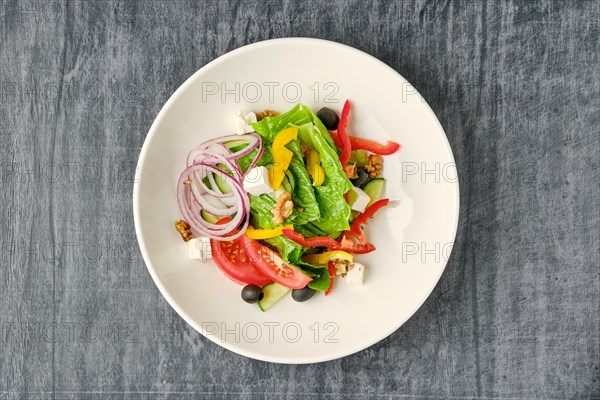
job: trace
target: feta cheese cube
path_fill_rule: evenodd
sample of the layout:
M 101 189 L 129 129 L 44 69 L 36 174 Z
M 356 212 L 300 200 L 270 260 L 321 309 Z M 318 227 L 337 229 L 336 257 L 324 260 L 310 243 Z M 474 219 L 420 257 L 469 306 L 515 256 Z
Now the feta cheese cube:
M 234 124 L 236 133 L 241 135 L 249 132 L 253 132 L 255 130 L 251 127 L 250 123 L 254 123 L 258 121 L 257 120 L 256 114 L 252 112 L 244 113 L 238 110 L 234 116 Z
M 348 200 L 352 210 L 357 210 L 355 211 L 363 212 L 367 206 L 370 201 L 370 198 L 364 191 L 357 187 L 352 187 L 348 193 Z
M 274 191 L 270 183 L 269 176 L 269 172 L 267 168 L 263 166 L 259 166 L 261 167 L 256 167 L 249 171 L 249 172 L 245 177 L 243 182 L 243 186 L 246 191 L 254 196 L 258 196 L 265 193 L 269 193 Z
M 359 263 L 353 263 L 353 266 L 347 274 L 345 278 L 348 284 L 352 286 L 359 286 L 363 284 L 365 266 Z
M 212 254 L 211 250 L 210 239 L 205 237 L 198 237 L 192 239 L 188 241 L 188 254 L 191 259 L 197 259 L 205 261 L 212 258 Z

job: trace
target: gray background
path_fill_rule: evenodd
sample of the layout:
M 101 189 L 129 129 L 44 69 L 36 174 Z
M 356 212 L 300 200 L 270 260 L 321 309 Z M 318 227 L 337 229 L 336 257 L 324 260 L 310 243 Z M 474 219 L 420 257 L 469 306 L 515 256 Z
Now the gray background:
M 451 2 L 411 1 L 378 3 L 290 1 L 248 2 L 26 2 L 0 1 L 0 158 L 2 169 L 0 236 L 2 242 L 0 386 L 0 399 L 238 398 L 577 399 L 600 398 L 599 162 L 600 158 L 600 2 Z M 319 365 L 288 366 L 252 361 L 218 347 L 190 328 L 163 300 L 146 270 L 135 242 L 131 204 L 132 180 L 139 151 L 154 117 L 173 91 L 199 67 L 228 51 L 259 40 L 287 36 L 319 37 L 349 44 L 382 60 L 404 75 L 425 96 L 447 132 L 461 176 L 461 219 L 456 246 L 441 281 L 420 311 L 392 336 L 356 355 Z

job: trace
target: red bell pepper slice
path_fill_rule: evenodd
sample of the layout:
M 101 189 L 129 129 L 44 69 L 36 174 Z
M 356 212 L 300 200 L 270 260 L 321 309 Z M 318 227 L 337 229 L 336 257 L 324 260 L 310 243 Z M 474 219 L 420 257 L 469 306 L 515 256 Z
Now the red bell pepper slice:
M 338 122 L 337 135 L 340 143 L 341 153 L 339 159 L 348 177 L 353 175 L 348 176 L 350 171 L 347 168 L 347 164 L 350 158 L 351 152 L 351 145 L 350 140 L 346 132 L 346 128 L 348 124 L 349 120 L 349 114 L 351 105 L 347 99 L 343 107 L 339 123 Z
M 389 204 L 389 199 L 381 199 L 372 204 L 362 213 L 355 218 L 352 223 L 350 227 L 350 232 L 356 236 L 363 243 L 365 242 L 364 237 L 364 233 L 362 230 L 362 224 L 368 224 L 369 218 L 373 217 L 377 211 L 385 206 Z
M 326 296 L 330 293 L 333 288 L 334 283 L 336 275 L 336 271 L 334 263 L 331 261 L 329 261 L 328 266 L 328 270 L 330 277 L 330 285 L 326 292 L 325 293 Z
M 285 236 L 299 244 L 304 247 L 319 247 L 321 246 L 326 247 L 330 250 L 336 249 L 340 245 L 335 240 L 327 236 L 321 237 L 306 238 L 301 234 L 297 232 L 283 228 L 282 232 Z
M 329 250 L 340 250 L 355 254 L 364 254 L 374 251 L 375 247 L 371 244 L 366 242 L 362 228 L 363 224 L 368 224 L 369 218 L 373 217 L 377 211 L 389 203 L 389 199 L 383 199 L 374 203 L 370 206 L 362 213 L 356 217 L 351 226 L 349 231 L 344 231 L 338 241 L 326 236 L 322 237 L 306 238 L 300 233 L 290 230 L 285 229 L 281 231 L 285 236 L 304 247 L 325 247 Z M 356 239 L 357 243 L 352 239 Z
M 340 141 L 339 137 L 335 131 L 328 130 L 330 131 L 327 132 L 329 132 L 336 147 L 341 149 L 342 148 L 342 144 Z
M 370 243 L 366 243 L 365 239 L 363 234 L 362 237 L 356 237 L 352 232 L 348 231 L 344 231 L 341 236 L 339 240 L 340 245 L 338 249 L 353 254 L 363 254 L 371 252 L 375 250 L 375 246 Z M 352 239 L 355 239 L 359 242 L 357 243 Z
M 363 242 L 359 243 L 355 243 L 350 237 L 356 237 L 351 231 L 344 231 L 337 241 L 329 237 L 324 237 L 304 238 L 304 236 L 294 231 L 284 229 L 282 231 L 285 236 L 304 247 L 326 247 L 328 251 L 340 250 L 355 254 L 361 254 L 368 253 L 376 249 L 372 244 Z M 355 238 L 360 242 L 361 238 Z M 362 239 L 364 242 L 364 234 Z
M 402 147 L 397 143 L 392 141 L 388 141 L 385 145 L 380 144 L 370 140 L 351 136 L 348 136 L 351 146 L 351 150 L 366 150 L 372 153 L 379 155 L 390 155 L 394 153 Z M 335 144 L 338 148 L 342 148 L 342 143 L 337 132 L 329 131 L 333 140 Z

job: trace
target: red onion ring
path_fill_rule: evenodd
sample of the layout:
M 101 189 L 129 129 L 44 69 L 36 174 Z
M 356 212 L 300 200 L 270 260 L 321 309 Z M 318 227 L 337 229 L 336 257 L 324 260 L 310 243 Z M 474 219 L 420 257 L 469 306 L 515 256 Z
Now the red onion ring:
M 211 148 L 215 145 L 222 145 L 229 151 L 225 143 L 233 141 L 245 140 L 248 141 L 248 145 L 242 149 L 234 153 L 229 153 L 231 154 L 227 157 L 231 160 L 237 159 L 246 155 L 250 153 L 262 144 L 262 139 L 257 133 L 253 132 L 242 135 L 230 135 L 221 137 L 207 141 L 198 146 L 198 148 Z
M 200 192 L 196 186 L 194 180 L 189 184 L 191 191 L 192 195 L 194 199 L 201 207 L 201 208 L 214 215 L 219 216 L 229 216 L 238 210 L 236 205 L 230 208 L 226 206 L 226 205 L 219 201 L 218 197 L 212 197 L 214 202 L 220 203 L 224 207 L 219 207 L 217 206 L 209 200 L 211 197 L 206 197 Z
M 220 154 L 231 162 L 250 153 L 255 149 L 262 146 L 262 139 L 256 132 L 240 135 L 229 135 L 207 141 L 199 145 L 188 154 L 187 163 L 188 166 L 192 164 L 197 160 L 197 156 L 202 154 L 205 149 Z M 238 141 L 243 140 L 248 141 L 248 145 L 242 149 L 234 153 L 233 154 L 225 144 L 227 142 L 234 141 Z
M 178 180 L 177 195 L 181 212 L 193 231 L 204 236 L 217 240 L 232 240 L 242 235 L 245 231 L 249 223 L 249 200 L 241 182 L 217 167 L 209 164 L 200 162 L 185 169 Z M 236 196 L 236 206 L 225 209 L 220 209 L 209 203 L 195 186 L 194 179 L 200 177 L 200 183 L 207 173 L 216 173 L 221 175 Z M 213 224 L 203 219 L 200 215 L 201 209 L 205 209 L 210 213 L 221 216 L 233 216 L 231 220 L 224 224 Z M 237 232 L 233 231 L 239 228 Z M 233 232 L 233 235 L 228 235 Z
M 236 178 L 243 180 L 244 173 L 243 175 L 239 166 L 235 160 L 230 160 L 226 157 L 220 154 L 216 151 L 209 149 L 198 149 L 197 147 L 195 154 L 197 156 L 202 156 L 200 160 L 193 159 L 193 163 L 187 166 L 188 167 L 195 164 L 213 165 L 219 163 L 224 165 L 233 172 Z M 223 174 L 228 175 L 224 171 Z
M 242 235 L 248 227 L 250 216 L 250 203 L 248 195 L 243 187 L 243 179 L 250 170 L 255 167 L 263 153 L 264 149 L 262 138 L 255 132 L 242 135 L 230 135 L 207 141 L 192 149 L 188 155 L 186 168 L 180 176 L 177 186 L 177 196 L 180 209 L 183 216 L 190 225 L 194 233 L 217 240 L 232 240 Z M 257 148 L 258 152 L 244 175 L 236 159 L 248 155 Z M 203 210 L 220 217 L 232 217 L 229 222 L 221 224 L 214 224 L 207 221 L 199 214 Z M 232 153 L 225 143 L 234 141 L 245 140 L 249 143 L 241 150 Z M 224 194 L 215 179 L 215 173 L 232 190 Z M 206 177 L 208 182 L 203 182 Z M 221 164 L 225 167 L 216 166 Z

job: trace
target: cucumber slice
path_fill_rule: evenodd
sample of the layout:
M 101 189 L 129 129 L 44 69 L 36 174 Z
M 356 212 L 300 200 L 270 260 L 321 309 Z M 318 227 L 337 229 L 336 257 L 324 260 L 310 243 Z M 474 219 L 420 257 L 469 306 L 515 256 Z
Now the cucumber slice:
M 202 218 L 206 221 L 210 223 L 215 224 L 222 218 L 217 216 L 216 216 L 202 209 L 200 213 Z
M 232 152 L 235 147 L 235 151 L 239 151 L 247 146 L 249 142 L 245 140 L 234 140 L 223 143 L 229 148 Z M 239 149 L 236 148 L 240 147 L 239 148 Z
M 262 288 L 264 297 L 257 303 L 262 311 L 267 311 L 274 304 L 279 300 L 289 293 L 292 290 L 288 288 L 275 282 L 274 282 L 267 285 Z
M 232 191 L 232 190 L 229 185 L 225 182 L 224 178 L 222 177 L 218 174 L 213 174 L 214 176 L 215 182 L 222 193 L 228 193 Z M 231 172 L 228 167 L 222 164 L 217 164 L 217 167 L 225 172 L 229 174 L 231 174 Z
M 368 203 L 367 207 L 377 201 L 381 199 L 384 192 L 385 186 L 385 179 L 381 178 L 378 178 L 373 180 L 366 184 L 363 190 L 370 198 L 370 202 Z
M 232 191 L 231 187 L 227 184 L 223 178 L 217 175 L 215 175 L 214 178 L 215 178 L 215 182 L 221 192 L 225 194 L 226 193 L 228 193 Z

